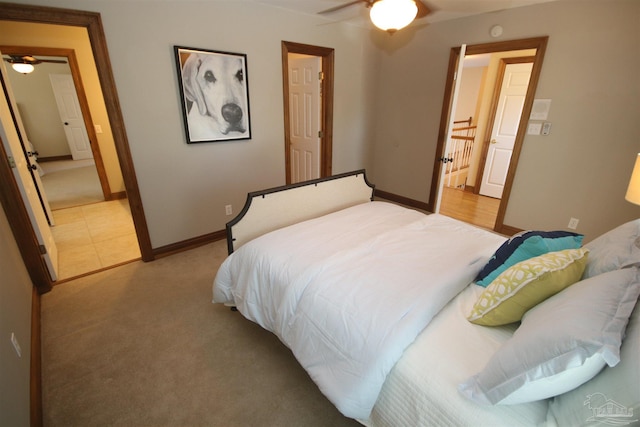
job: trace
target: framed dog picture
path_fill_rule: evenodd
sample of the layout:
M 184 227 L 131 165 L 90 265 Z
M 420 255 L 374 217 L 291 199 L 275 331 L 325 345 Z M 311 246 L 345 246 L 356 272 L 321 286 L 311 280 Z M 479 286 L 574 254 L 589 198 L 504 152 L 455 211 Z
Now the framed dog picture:
M 233 53 L 174 46 L 179 82 L 187 143 L 197 143 L 247 139 L 251 138 L 246 54 Z

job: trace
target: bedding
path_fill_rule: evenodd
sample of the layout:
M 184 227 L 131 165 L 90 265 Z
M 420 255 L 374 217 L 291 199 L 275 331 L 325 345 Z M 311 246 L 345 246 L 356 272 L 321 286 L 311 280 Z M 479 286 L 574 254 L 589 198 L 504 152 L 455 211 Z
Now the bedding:
M 584 273 L 583 278 L 589 278 L 607 272 L 623 268 L 632 265 L 640 265 L 640 219 L 636 219 L 621 225 L 607 232 L 586 244 L 584 247 L 590 250 L 590 260 Z
M 468 317 L 469 321 L 480 325 L 493 326 L 511 323 L 520 321 L 525 312 L 556 293 L 578 281 L 582 275 L 586 265 L 588 251 L 584 249 L 569 249 L 561 251 L 552 252 L 525 260 L 509 268 L 499 275 L 486 289 L 481 295 Z
M 477 284 L 485 287 L 489 285 L 497 276 L 510 267 L 525 260 L 551 252 L 567 249 L 577 249 L 581 247 L 584 236 L 576 233 L 564 231 L 545 231 L 531 230 L 515 234 L 502 244 L 488 262 L 481 270 L 476 279 Z
M 546 400 L 517 405 L 502 405 L 498 406 L 480 405 L 461 394 L 457 388 L 459 384 L 481 371 L 498 349 L 511 338 L 517 327 L 515 323 L 502 326 L 489 327 L 472 324 L 465 318 L 485 288 L 472 284 L 467 287 L 440 312 L 407 350 L 390 373 L 369 419 L 360 422 L 370 427 L 431 426 L 509 427 L 525 426 L 532 427 L 541 425 L 545 422 L 548 404 Z
M 568 232 L 526 231 L 508 239 L 440 215 L 426 215 L 385 203 L 372 202 L 372 187 L 361 170 L 309 182 L 250 193 L 241 214 L 227 225 L 228 258 L 219 270 L 213 285 L 214 301 L 237 306 L 243 315 L 275 333 L 293 352 L 326 396 L 345 414 L 370 427 L 409 426 L 547 426 L 636 425 L 640 411 L 640 309 L 637 303 L 640 236 L 640 219 L 624 224 L 580 248 L 582 236 Z M 469 315 L 499 275 L 511 268 L 516 271 L 541 254 L 553 259 L 567 248 L 574 252 L 570 279 L 539 301 L 528 302 L 521 321 L 499 326 L 485 326 L 469 322 Z M 492 272 L 502 268 L 485 288 L 470 282 L 481 277 L 480 270 Z M 484 392 L 491 388 L 492 398 L 468 395 L 481 381 Z M 509 245 L 525 235 L 527 244 Z M 582 280 L 574 283 L 583 268 Z
M 232 304 L 246 317 L 274 333 L 287 345 L 321 390 L 345 416 L 363 420 L 369 417 L 387 375 L 407 348 L 440 310 L 472 281 L 498 247 L 505 241 L 504 237 L 440 215 L 429 215 L 383 202 L 368 202 L 268 233 L 245 244 L 229 256 L 220 267 L 213 286 L 213 302 Z
M 597 375 L 605 365 L 616 366 L 620 361 L 620 349 L 628 321 L 640 293 L 640 271 L 636 268 L 627 268 L 598 275 L 577 283 L 536 306 L 527 312 L 513 337 L 500 348 L 482 370 L 460 386 L 461 393 L 481 404 L 513 404 L 546 399 L 574 389 Z

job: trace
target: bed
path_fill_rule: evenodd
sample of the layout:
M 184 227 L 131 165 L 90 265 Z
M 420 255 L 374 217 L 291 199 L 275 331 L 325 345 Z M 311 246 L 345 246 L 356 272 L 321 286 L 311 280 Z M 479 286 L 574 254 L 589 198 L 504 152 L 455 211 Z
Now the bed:
M 213 283 L 213 301 L 234 307 L 248 319 L 277 335 L 290 349 L 323 393 L 345 415 L 369 426 L 425 425 L 558 426 L 607 422 L 628 425 L 637 422 L 640 409 L 639 310 L 634 310 L 640 289 L 640 276 L 637 265 L 640 260 L 640 221 L 632 222 L 584 246 L 579 234 L 564 232 L 528 232 L 509 238 L 436 214 L 431 215 L 373 199 L 373 189 L 363 169 L 327 178 L 250 193 L 242 211 L 227 227 L 229 257 L 222 264 Z

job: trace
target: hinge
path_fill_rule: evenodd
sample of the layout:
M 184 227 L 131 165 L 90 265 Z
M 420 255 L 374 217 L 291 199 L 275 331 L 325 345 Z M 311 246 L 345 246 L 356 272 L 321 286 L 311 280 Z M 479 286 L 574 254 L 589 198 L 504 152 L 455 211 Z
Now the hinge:
M 39 245 L 39 249 L 41 254 L 43 255 L 47 254 L 47 251 L 45 246 L 43 245 Z
M 324 134 L 323 131 L 319 130 L 321 131 L 318 131 L 318 137 L 321 138 L 325 135 Z
M 7 156 L 9 165 L 11 168 L 15 168 L 16 166 L 16 164 L 14 158 L 11 156 Z
M 324 74 L 321 70 L 318 74 L 318 78 L 320 81 L 324 80 Z

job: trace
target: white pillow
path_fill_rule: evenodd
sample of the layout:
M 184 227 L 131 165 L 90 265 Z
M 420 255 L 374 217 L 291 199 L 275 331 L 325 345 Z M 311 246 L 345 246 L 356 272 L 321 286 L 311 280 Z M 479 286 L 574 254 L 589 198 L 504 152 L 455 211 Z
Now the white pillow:
M 590 250 L 589 259 L 586 268 L 582 277 L 584 279 L 610 271 L 622 268 L 635 263 L 640 263 L 640 218 L 626 223 L 602 235 L 583 246 Z
M 550 425 L 565 426 L 592 425 L 631 425 L 638 422 L 640 416 L 640 303 L 637 304 L 628 324 L 625 337 L 621 347 L 620 354 L 621 361 L 614 367 L 606 367 L 593 379 L 573 390 L 553 398 L 550 403 L 547 417 Z M 612 415 L 607 409 L 616 408 L 618 412 Z
M 627 323 L 640 293 L 640 269 L 628 268 L 599 275 L 572 285 L 528 311 L 524 316 L 521 324 L 512 337 L 496 353 L 481 372 L 458 386 L 460 392 L 475 402 L 483 404 L 516 404 L 544 399 L 572 390 L 595 376 L 605 365 L 614 366 L 620 361 L 620 348 Z

